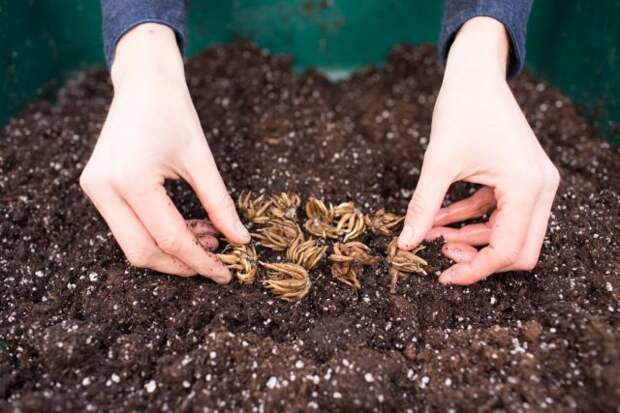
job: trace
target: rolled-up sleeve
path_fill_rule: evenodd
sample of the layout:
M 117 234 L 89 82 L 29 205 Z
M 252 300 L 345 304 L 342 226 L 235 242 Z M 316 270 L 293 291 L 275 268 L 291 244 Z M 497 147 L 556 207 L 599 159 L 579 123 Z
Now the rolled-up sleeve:
M 175 31 L 179 47 L 183 51 L 186 35 L 186 29 L 188 5 L 188 0 L 101 0 L 104 51 L 108 68 L 113 62 L 116 45 L 122 36 L 137 25 L 150 22 L 163 24 L 168 26 Z
M 493 17 L 505 26 L 511 40 L 511 51 L 508 69 L 508 77 L 513 77 L 521 71 L 525 63 L 527 23 L 531 9 L 532 0 L 444 0 L 444 11 L 438 46 L 439 58 L 445 63 L 451 45 L 457 32 L 464 23 L 470 19 L 479 16 Z

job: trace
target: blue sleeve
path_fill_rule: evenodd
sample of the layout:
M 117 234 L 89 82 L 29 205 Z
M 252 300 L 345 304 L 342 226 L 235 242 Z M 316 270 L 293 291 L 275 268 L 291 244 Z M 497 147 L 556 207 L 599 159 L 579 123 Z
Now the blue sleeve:
M 101 0 L 104 50 L 108 68 L 112 63 L 117 43 L 124 34 L 139 24 L 150 22 L 163 24 L 168 26 L 175 31 L 179 47 L 183 51 L 186 34 L 187 13 L 189 0 Z
M 527 23 L 531 9 L 532 0 L 444 0 L 444 11 L 438 46 L 438 53 L 441 61 L 445 63 L 451 45 L 457 32 L 464 23 L 475 16 L 488 16 L 497 20 L 505 26 L 511 41 L 511 49 L 508 70 L 508 77 L 513 77 L 521 71 L 525 63 Z

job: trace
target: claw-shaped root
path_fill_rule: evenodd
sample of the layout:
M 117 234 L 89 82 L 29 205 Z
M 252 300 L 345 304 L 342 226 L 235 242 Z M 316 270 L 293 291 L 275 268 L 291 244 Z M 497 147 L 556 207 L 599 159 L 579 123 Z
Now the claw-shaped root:
M 387 247 L 387 260 L 390 266 L 391 284 L 390 292 L 395 293 L 397 283 L 399 278 L 405 278 L 414 273 L 422 275 L 427 275 L 427 272 L 423 268 L 429 264 L 424 259 L 415 254 L 424 249 L 425 248 L 421 245 L 411 251 L 399 249 L 397 245 L 397 238 L 394 238 Z
M 298 301 L 302 299 L 308 294 L 311 284 L 308 273 L 305 268 L 300 265 L 292 263 L 268 263 L 260 262 L 261 265 L 268 270 L 267 277 L 264 283 L 269 289 L 281 299 L 289 301 Z
M 345 242 L 358 237 L 364 233 L 366 226 L 364 215 L 360 210 L 356 208 L 354 202 L 347 202 L 337 205 L 334 209 L 334 218 L 337 220 L 336 229 L 340 231 L 344 236 L 343 241 Z
M 230 251 L 218 255 L 219 258 L 237 278 L 241 284 L 250 284 L 254 282 L 257 270 L 257 254 L 254 246 L 249 244 L 243 245 L 231 245 Z
M 310 233 L 318 237 L 336 239 L 342 234 L 342 231 L 337 228 L 332 224 L 335 217 L 334 208 L 330 205 L 328 208 L 323 201 L 315 198 L 310 198 L 305 206 L 306 214 L 308 218 L 304 225 L 305 229 Z
M 299 235 L 302 231 L 298 224 L 295 223 L 286 219 L 272 219 L 266 227 L 258 229 L 257 232 L 252 234 L 255 239 L 259 240 L 261 245 L 276 251 L 285 251 Z
M 237 204 L 243 215 L 247 220 L 260 225 L 266 224 L 270 219 L 269 210 L 273 201 L 264 199 L 264 195 L 260 195 L 257 199 L 251 199 L 251 192 L 242 192 L 239 197 Z
M 326 246 L 318 246 L 317 241 L 313 239 L 305 240 L 303 235 L 301 232 L 287 250 L 287 259 L 292 262 L 303 266 L 306 270 L 310 271 L 316 267 L 325 255 L 327 248 Z
M 298 194 L 292 193 L 286 193 L 284 192 L 279 195 L 275 195 L 271 197 L 271 206 L 269 213 L 272 217 L 286 219 L 293 221 L 297 221 L 297 208 L 301 205 L 301 200 Z
M 357 290 L 361 289 L 361 284 L 358 277 L 362 270 L 362 266 L 367 266 L 374 265 L 380 262 L 380 257 L 370 255 L 370 248 L 361 242 L 349 242 L 344 244 L 338 243 L 334 244 L 334 249 L 333 253 L 329 258 L 332 263 L 331 271 L 334 278 L 343 283 L 352 287 Z
M 366 215 L 364 219 L 367 226 L 374 234 L 385 236 L 393 236 L 395 228 L 404 220 L 404 217 L 392 213 L 386 212 L 384 208 L 381 208 L 372 215 Z

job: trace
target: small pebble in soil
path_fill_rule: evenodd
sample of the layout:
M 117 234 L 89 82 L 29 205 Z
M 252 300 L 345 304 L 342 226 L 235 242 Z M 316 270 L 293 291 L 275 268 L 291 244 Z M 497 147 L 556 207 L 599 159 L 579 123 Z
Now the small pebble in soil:
M 144 387 L 147 392 L 148 393 L 152 393 L 156 390 L 157 386 L 157 384 L 154 380 L 150 380 L 150 381 L 146 383 Z
M 267 388 L 272 389 L 273 389 L 278 385 L 278 381 L 277 377 L 271 376 L 266 383 Z

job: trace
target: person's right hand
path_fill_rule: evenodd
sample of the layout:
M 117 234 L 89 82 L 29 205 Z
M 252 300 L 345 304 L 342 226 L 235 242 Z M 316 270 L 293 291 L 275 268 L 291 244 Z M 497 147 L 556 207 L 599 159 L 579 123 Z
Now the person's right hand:
M 209 249 L 217 247 L 217 240 L 213 236 L 219 230 L 231 243 L 248 243 L 251 237 L 238 217 L 235 206 L 223 182 L 205 138 L 185 81 L 183 64 L 173 31 L 165 26 L 156 24 L 141 24 L 125 35 L 118 44 L 112 71 L 114 98 L 94 151 L 80 178 L 81 186 L 104 218 L 130 263 L 135 266 L 153 269 L 163 273 L 187 276 L 198 274 L 208 277 L 219 283 L 228 283 L 231 277 L 228 270 Z M 206 221 L 186 222 L 169 198 L 163 185 L 166 179 L 183 179 L 191 185 L 207 212 L 214 228 Z

